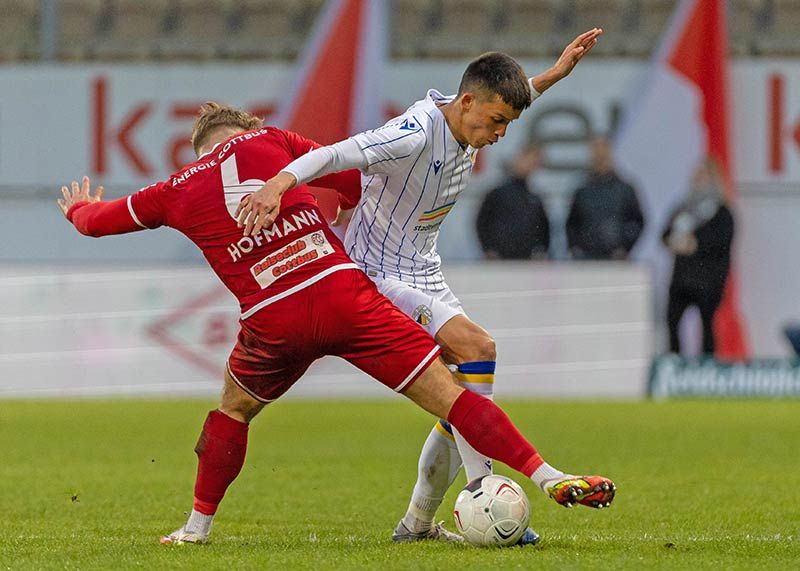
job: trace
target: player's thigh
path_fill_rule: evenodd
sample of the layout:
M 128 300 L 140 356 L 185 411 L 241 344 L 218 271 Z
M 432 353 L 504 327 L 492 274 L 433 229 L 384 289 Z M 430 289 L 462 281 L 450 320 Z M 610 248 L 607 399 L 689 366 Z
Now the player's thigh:
M 290 306 L 286 312 L 283 308 L 270 306 L 242 323 L 237 342 L 230 355 L 227 364 L 227 372 L 234 384 L 259 403 L 266 404 L 275 400 L 285 393 L 304 373 L 313 361 L 321 356 L 309 335 L 305 324 L 291 313 L 298 306 Z
M 439 329 L 435 337 L 436 341 L 442 348 L 444 359 L 449 363 L 457 364 L 475 361 L 492 361 L 496 359 L 496 348 L 494 340 L 486 330 L 463 314 L 453 316 L 453 317 Z
M 459 301 L 453 293 L 447 288 L 437 291 L 426 290 L 407 283 L 389 279 L 376 279 L 375 284 L 379 291 L 384 295 L 397 307 L 426 330 L 431 336 L 435 337 L 437 333 L 445 324 L 458 315 L 464 315 L 463 309 Z
M 353 290 L 355 294 L 348 304 L 339 303 L 332 306 L 330 317 L 337 327 L 337 343 L 332 353 L 346 360 L 393 390 L 399 392 L 414 382 L 439 354 L 440 349 L 431 336 L 378 292 L 374 284 L 363 274 L 354 277 Z
M 456 384 L 449 370 L 441 359 L 435 359 L 422 373 L 415 382 L 405 389 L 402 394 L 430 413 L 440 418 L 447 418 L 453 404 L 464 389 Z

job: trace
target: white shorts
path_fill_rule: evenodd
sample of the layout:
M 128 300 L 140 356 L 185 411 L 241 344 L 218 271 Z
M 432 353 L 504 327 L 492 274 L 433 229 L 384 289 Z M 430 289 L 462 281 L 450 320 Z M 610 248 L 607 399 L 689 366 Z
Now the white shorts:
M 409 316 L 422 326 L 433 338 L 444 324 L 457 315 L 466 315 L 460 302 L 446 285 L 444 290 L 433 291 L 417 288 L 410 284 L 390 279 L 372 278 L 380 292 L 405 314 Z

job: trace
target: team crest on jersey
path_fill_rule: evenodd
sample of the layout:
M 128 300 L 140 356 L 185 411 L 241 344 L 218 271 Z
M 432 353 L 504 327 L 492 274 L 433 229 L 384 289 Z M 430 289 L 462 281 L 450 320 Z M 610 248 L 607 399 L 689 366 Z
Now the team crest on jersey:
M 409 119 L 405 119 L 402 123 L 399 128 L 399 130 L 406 130 L 413 131 L 418 129 L 419 127 L 418 126 L 413 120 Z
M 327 241 L 323 233 L 321 232 L 314 232 L 311 236 L 312 243 L 316 246 L 323 246 Z
M 432 320 L 432 312 L 430 308 L 423 304 L 417 307 L 412 314 L 412 319 L 421 325 L 425 326 L 429 324 Z

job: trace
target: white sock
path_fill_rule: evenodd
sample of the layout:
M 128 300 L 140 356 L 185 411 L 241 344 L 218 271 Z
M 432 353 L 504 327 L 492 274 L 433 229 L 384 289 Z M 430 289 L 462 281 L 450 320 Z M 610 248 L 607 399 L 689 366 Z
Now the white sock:
M 481 477 L 492 474 L 493 470 L 492 460 L 476 451 L 453 426 L 452 428 L 456 445 L 465 469 L 467 480 L 468 482 Z
M 206 537 L 210 534 L 211 526 L 213 521 L 214 515 L 206 515 L 193 509 L 185 526 L 185 530 L 188 532 L 197 533 Z
M 544 462 L 534 471 L 530 478 L 542 491 L 545 491 L 546 485 L 553 480 L 560 480 L 570 476 L 554 468 L 545 462 Z
M 461 462 L 454 441 L 442 434 L 437 423 L 426 440 L 421 452 L 418 464 L 418 478 L 414 488 L 408 510 L 402 521 L 409 530 L 415 533 L 425 532 L 431 528 L 437 510 L 441 503 L 448 488 L 457 475 Z

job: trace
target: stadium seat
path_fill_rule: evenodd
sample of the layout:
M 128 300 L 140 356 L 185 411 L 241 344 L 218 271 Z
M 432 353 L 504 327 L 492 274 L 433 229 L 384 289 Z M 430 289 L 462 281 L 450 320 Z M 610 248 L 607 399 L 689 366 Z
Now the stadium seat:
M 728 9 L 729 31 L 729 40 L 730 52 L 734 55 L 751 55 L 755 50 L 756 38 L 764 32 L 765 17 L 767 5 L 765 0 L 733 0 Z
M 619 55 L 626 40 L 626 34 L 632 16 L 629 14 L 630 4 L 629 0 L 574 0 L 574 10 L 569 21 L 570 25 L 566 40 L 594 27 L 602 28 L 605 32 L 593 50 L 593 55 Z
M 295 20 L 298 9 L 297 2 L 290 0 L 238 0 L 235 8 L 235 31 L 222 47 L 224 55 L 228 57 L 249 59 L 254 58 L 287 58 L 298 51 L 305 38 L 299 37 L 295 29 Z
M 766 28 L 766 32 L 760 35 L 756 47 L 759 53 L 778 56 L 793 56 L 800 55 L 800 40 L 798 40 L 798 30 L 800 30 L 800 3 L 796 0 L 772 0 L 771 11 L 768 17 L 768 24 Z
M 418 57 L 422 55 L 424 37 L 431 26 L 431 20 L 434 4 L 433 0 L 392 0 L 390 13 L 392 34 L 391 43 L 391 52 L 393 57 L 402 58 Z
M 496 33 L 496 26 L 499 4 L 499 0 L 439 0 L 431 14 L 436 25 L 421 38 L 424 51 L 429 55 L 436 57 L 446 57 L 471 58 L 492 48 Z
M 30 59 L 38 55 L 40 39 L 37 31 L 36 24 L 39 12 L 39 0 L 3 0 L 3 12 L 0 18 L 0 61 L 12 61 L 22 59 Z
M 174 27 L 172 33 L 167 37 L 162 46 L 163 53 L 167 58 L 194 59 L 207 59 L 216 55 L 220 49 L 220 45 L 228 38 L 233 0 L 177 0 Z
M 505 0 L 501 3 L 499 15 L 499 27 L 497 35 L 492 41 L 495 49 L 517 56 L 541 56 L 560 53 L 566 43 L 567 38 L 560 33 L 564 30 L 563 4 L 555 0 Z
M 87 59 L 91 57 L 94 44 L 98 34 L 99 23 L 105 9 L 104 0 L 62 0 L 61 7 L 61 16 L 59 28 L 59 41 L 57 53 L 60 59 L 73 60 Z
M 104 59 L 141 59 L 159 56 L 161 42 L 168 20 L 172 3 L 168 0 L 108 0 L 110 23 L 108 32 L 97 40 L 95 51 L 98 57 Z
M 630 32 L 627 36 L 624 44 L 626 54 L 638 57 L 645 57 L 651 54 L 656 47 L 659 39 L 667 27 L 669 20 L 678 4 L 675 0 L 631 0 L 630 7 L 634 23 Z

